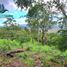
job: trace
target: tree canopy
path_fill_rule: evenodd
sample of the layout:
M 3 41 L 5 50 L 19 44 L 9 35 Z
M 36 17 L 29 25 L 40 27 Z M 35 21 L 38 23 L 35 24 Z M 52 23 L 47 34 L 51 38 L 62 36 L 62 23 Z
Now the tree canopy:
M 3 4 L 0 4 L 0 13 L 4 13 L 4 12 L 8 11 L 7 8 L 6 10 Z

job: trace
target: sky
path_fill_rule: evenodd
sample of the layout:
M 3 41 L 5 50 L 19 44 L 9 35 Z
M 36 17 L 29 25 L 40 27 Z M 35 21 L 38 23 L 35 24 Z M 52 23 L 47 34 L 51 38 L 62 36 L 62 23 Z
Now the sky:
M 22 9 L 24 10 L 19 10 L 21 9 L 17 7 L 17 5 L 12 1 L 14 0 L 0 0 L 0 4 L 4 4 L 5 8 L 9 11 L 6 11 L 6 12 L 2 14 L 0 12 L 0 26 L 2 26 L 4 21 L 6 21 L 6 19 L 4 15 L 13 15 L 14 18 L 18 24 L 26 24 L 25 19 L 26 21 L 26 17 L 23 16 L 27 15 L 28 11 L 29 10 Z M 20 17 L 21 16 L 23 17 Z
M 7 20 L 6 19 L 4 16 L 5 15 L 13 15 L 14 18 L 18 24 L 26 24 L 25 19 L 26 21 L 26 17 L 23 16 L 27 15 L 28 11 L 29 10 L 22 9 L 24 10 L 20 10 L 20 8 L 18 8 L 16 4 L 15 4 L 13 0 L 0 0 L 0 4 L 4 4 L 5 7 L 8 11 L 2 14 L 0 12 L 0 26 L 4 25 L 2 23 Z M 67 0 L 59 0 L 62 1 L 67 1 Z M 50 0 L 44 0 L 46 2 Z M 56 10 L 54 7 L 53 10 Z M 24 17 L 19 17 L 22 16 Z M 67 9 L 67 8 L 66 7 L 66 9 Z

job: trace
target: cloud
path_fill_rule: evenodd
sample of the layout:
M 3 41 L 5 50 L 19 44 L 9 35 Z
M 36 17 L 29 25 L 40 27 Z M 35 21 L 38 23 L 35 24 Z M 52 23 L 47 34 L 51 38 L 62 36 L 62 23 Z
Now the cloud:
M 13 0 L 7 0 L 7 3 L 4 4 L 6 9 L 10 10 L 8 11 L 16 10 L 17 9 L 17 5 L 15 4 Z M 8 6 L 7 4 L 8 2 Z
M 8 16 L 9 15 L 13 15 L 13 16 L 16 20 L 18 18 L 25 17 L 26 16 L 28 12 L 25 10 L 19 11 L 21 10 L 16 10 L 12 11 L 8 11 L 1 15 L 7 15 Z M 3 16 L 1 16 L 1 17 L 2 17 Z
M 0 18 L 0 23 L 2 23 L 8 19 L 5 18 Z
M 25 22 L 26 18 L 26 17 L 22 18 L 15 19 L 18 24 L 23 25 L 28 23 Z
M 13 3 L 15 2 L 9 2 L 8 6 L 7 4 L 5 4 L 5 8 L 10 11 L 18 9 L 17 8 L 17 6 Z
M 21 25 L 26 25 L 28 23 L 25 22 L 26 18 L 27 17 L 22 17 L 24 18 L 20 18 L 14 19 L 17 21 L 15 22 Z M 6 18 L 0 18 L 0 26 L 1 26 L 5 25 L 2 23 L 7 20 Z
M 11 11 L 12 10 L 13 10 L 17 9 L 17 5 L 15 4 L 13 0 L 0 0 L 0 4 L 4 4 L 5 8 Z
M 6 18 L 0 18 L 0 26 L 1 26 L 5 25 L 2 23 L 7 20 Z
M 22 11 L 20 10 L 19 9 L 16 4 L 15 4 L 13 0 L 0 0 L 0 4 L 4 4 L 5 8 L 9 10 L 10 11 L 5 12 L 4 14 L 0 14 L 0 18 L 4 16 L 5 15 L 13 15 L 15 19 L 16 18 L 20 18 L 18 17 L 27 15 L 27 11 L 23 9 Z
M 2 17 L 4 16 L 2 15 L 13 15 L 16 20 L 18 24 L 28 24 L 25 22 L 26 18 L 27 17 L 22 17 L 28 14 L 27 13 L 29 12 L 23 9 L 22 11 L 19 10 L 17 6 L 14 2 L 13 0 L 0 0 L 0 3 L 3 4 L 4 4 L 5 8 L 9 10 L 10 11 L 3 13 L 5 14 L 0 15 L 0 25 L 3 24 L 1 23 L 7 19 Z M 53 6 L 53 10 L 56 10 L 55 6 L 54 8 Z M 46 2 L 51 0 L 44 0 Z M 21 19 L 20 17 L 21 15 Z M 62 1 L 63 0 L 61 0 L 61 1 Z M 67 9 L 67 8 L 66 7 L 66 9 Z

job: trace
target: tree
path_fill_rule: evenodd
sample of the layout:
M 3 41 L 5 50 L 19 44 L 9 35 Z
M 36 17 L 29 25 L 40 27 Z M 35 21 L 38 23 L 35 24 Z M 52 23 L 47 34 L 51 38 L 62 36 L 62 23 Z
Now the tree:
M 23 8 L 26 7 L 26 8 L 31 5 L 34 0 L 16 0 L 16 2 L 18 6 L 19 7 Z
M 20 29 L 19 24 L 16 23 L 16 19 L 15 21 L 14 18 L 9 18 L 11 17 L 7 18 L 8 19 L 4 22 L 3 22 L 5 26 L 6 29 L 9 30 L 19 30 Z
M 3 4 L 0 4 L 0 13 L 4 13 L 4 12 L 8 11 L 7 8 L 6 10 Z
M 9 16 L 5 22 L 4 21 L 5 26 L 12 26 L 14 24 L 12 23 L 16 21 L 12 18 L 9 18 Z
M 29 10 L 28 15 L 28 23 L 31 29 L 31 31 L 36 31 L 38 34 L 38 40 L 41 39 L 42 44 L 46 43 L 46 34 L 51 25 L 51 21 L 49 20 L 50 16 L 49 18 L 50 14 L 48 6 L 41 3 L 37 3 L 34 7 L 33 5 Z M 41 37 L 40 39 L 40 35 L 41 33 Z
M 18 7 L 19 5 L 21 8 L 26 7 L 30 7 L 29 10 L 27 17 L 28 17 L 28 24 L 30 27 L 31 28 L 31 32 L 34 31 L 36 31 L 38 34 L 38 42 L 39 40 L 40 34 L 43 34 L 41 36 L 41 40 L 44 45 L 44 39 L 46 42 L 46 38 L 45 35 L 46 37 L 46 32 L 47 32 L 50 26 L 52 21 L 50 19 L 49 21 L 49 16 L 51 16 L 50 14 L 52 13 L 48 10 L 50 9 L 48 5 L 48 2 L 47 4 L 43 2 L 45 1 L 43 0 L 38 0 L 38 2 L 35 0 L 24 0 L 26 1 L 22 0 L 17 0 Z M 28 4 L 29 2 L 29 6 Z M 34 4 L 34 5 L 33 6 L 33 4 Z M 51 18 L 52 17 L 50 17 L 50 18 Z
M 66 1 L 65 4 L 63 0 L 51 0 L 53 1 L 49 1 L 47 2 L 52 3 L 53 7 L 55 6 L 56 8 L 60 9 L 64 16 L 67 18 L 66 12 L 64 8 L 65 6 L 66 8 Z M 21 7 L 22 9 L 23 5 L 25 7 L 27 7 L 33 3 L 36 3 L 37 0 L 16 0 L 17 5 Z M 45 4 L 44 0 L 39 0 L 37 1 L 42 3 L 43 2 Z
M 66 3 L 62 2 L 64 1 L 61 2 L 61 0 L 53 0 L 53 3 L 55 3 L 57 8 L 59 9 L 57 10 L 61 10 L 62 14 L 67 18 L 66 11 L 65 12 Z
M 53 22 L 49 20 L 49 15 L 51 17 L 51 20 L 53 20 L 54 15 L 57 17 L 58 20 L 57 23 L 61 23 L 62 25 L 60 26 L 61 27 L 61 29 L 67 30 L 67 14 L 66 14 L 66 9 L 65 8 L 66 8 L 66 3 L 61 0 L 52 0 L 52 1 L 49 1 L 46 3 L 44 2 L 44 0 L 38 0 L 38 2 L 36 0 L 26 0 L 24 1 L 24 0 L 19 0 L 19 3 L 18 0 L 17 1 L 18 6 L 20 6 L 22 8 L 22 5 L 23 7 L 31 7 L 29 8 L 29 12 L 28 12 L 28 23 L 33 31 L 34 31 L 33 29 L 37 28 L 36 31 L 38 30 L 38 39 L 39 39 L 39 33 L 41 29 L 41 33 L 42 33 L 42 41 L 43 41 L 44 37 L 45 34 L 44 33 L 47 32 L 48 28 L 50 24 L 49 24 L 49 22 Z M 62 17 L 58 17 L 59 14 L 61 14 L 62 15 Z M 47 8 L 45 7 L 45 3 L 49 8 Z M 42 5 L 44 6 L 45 10 L 43 9 Z M 46 21 L 47 21 L 48 23 L 45 24 Z M 52 9 L 55 8 L 56 10 Z M 33 6 L 33 3 L 34 3 L 34 6 Z M 40 3 L 40 5 L 37 4 Z M 47 11 L 50 10 L 50 12 Z M 45 20 L 45 17 L 46 17 L 46 20 Z M 27 4 L 28 2 L 29 4 Z M 44 27 L 45 27 L 45 30 Z M 36 1 L 34 2 L 34 1 Z M 45 10 L 47 10 L 45 11 Z M 25 5 L 26 5 L 26 6 Z M 46 12 L 46 13 L 45 12 Z M 60 24 L 59 24 L 60 25 Z M 47 28 L 47 29 L 46 29 Z M 64 34 L 64 33 L 63 34 Z
M 58 10 L 60 14 L 61 12 L 62 17 L 60 17 L 60 23 L 62 24 L 63 28 L 61 29 L 67 29 L 67 14 L 65 13 L 67 13 L 66 9 L 67 5 L 66 7 L 66 2 L 65 2 L 61 0 L 53 0 L 53 2 L 56 9 L 57 7 L 57 11 L 54 12 L 58 13 Z

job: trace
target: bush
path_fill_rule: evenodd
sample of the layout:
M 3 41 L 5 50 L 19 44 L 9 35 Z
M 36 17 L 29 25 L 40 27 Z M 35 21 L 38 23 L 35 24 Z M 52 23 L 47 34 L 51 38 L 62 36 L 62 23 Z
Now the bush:
M 28 32 L 23 29 L 18 29 L 20 30 L 16 29 L 18 30 L 14 29 L 10 29 L 10 27 L 8 31 L 6 28 L 0 28 L 0 39 L 7 39 L 20 41 L 20 43 L 26 42 L 30 40 L 30 36 L 29 36 Z
M 2 52 L 12 50 L 19 48 L 21 48 L 20 43 L 14 40 L 13 41 L 5 39 L 0 39 L 0 51 L 4 51 Z

